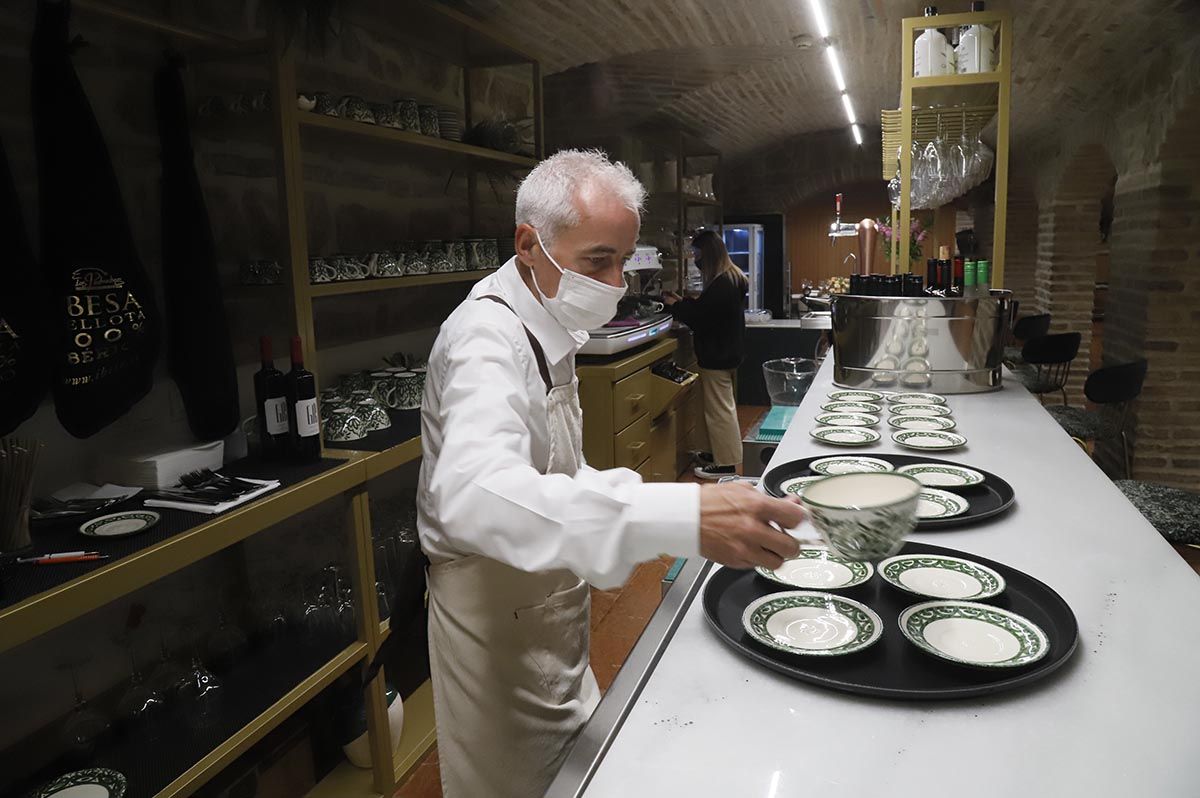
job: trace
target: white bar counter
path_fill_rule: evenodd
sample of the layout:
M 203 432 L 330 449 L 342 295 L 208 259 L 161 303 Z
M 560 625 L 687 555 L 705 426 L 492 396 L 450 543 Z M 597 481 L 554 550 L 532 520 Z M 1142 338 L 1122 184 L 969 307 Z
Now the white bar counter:
M 999 393 L 947 396 L 966 448 L 929 455 L 992 471 L 1014 487 L 1017 505 L 1005 515 L 965 530 L 914 534 L 915 541 L 960 549 L 1023 570 L 1059 591 L 1075 612 L 1081 640 L 1070 662 L 1053 675 L 1029 687 L 978 699 L 912 702 L 854 696 L 795 681 L 753 663 L 720 642 L 703 615 L 695 566 L 692 586 L 676 583 L 658 613 L 675 613 L 674 622 L 655 617 L 547 795 L 616 798 L 645 795 L 705 797 L 860 796 L 1005 796 L 1196 798 L 1200 787 L 1200 579 L 1025 390 L 1010 381 Z M 770 465 L 826 453 L 915 453 L 895 446 L 883 415 L 880 443 L 854 450 L 817 443 L 808 434 L 831 385 L 831 357 L 822 368 Z

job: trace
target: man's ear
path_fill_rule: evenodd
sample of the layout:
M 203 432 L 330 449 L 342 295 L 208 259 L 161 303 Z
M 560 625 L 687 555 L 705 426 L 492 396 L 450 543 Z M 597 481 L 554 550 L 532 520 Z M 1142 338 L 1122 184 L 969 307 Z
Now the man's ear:
M 515 249 L 519 260 L 528 265 L 532 264 L 535 258 L 535 251 L 538 247 L 538 241 L 533 227 L 523 223 L 518 225 L 514 234 Z

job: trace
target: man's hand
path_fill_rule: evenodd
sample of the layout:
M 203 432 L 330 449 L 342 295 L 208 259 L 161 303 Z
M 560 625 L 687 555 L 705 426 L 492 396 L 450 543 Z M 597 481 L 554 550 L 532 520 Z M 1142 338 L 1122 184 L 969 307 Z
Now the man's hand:
M 797 527 L 808 516 L 796 499 L 786 500 L 772 498 L 743 483 L 732 483 L 701 486 L 700 517 L 700 553 L 704 557 L 734 568 L 747 568 L 762 566 L 773 569 L 779 567 L 784 560 L 795 557 L 800 549 L 799 541 L 779 530 Z
M 663 291 L 661 295 L 661 300 L 666 306 L 670 306 L 680 301 L 681 297 L 673 292 L 667 291 Z

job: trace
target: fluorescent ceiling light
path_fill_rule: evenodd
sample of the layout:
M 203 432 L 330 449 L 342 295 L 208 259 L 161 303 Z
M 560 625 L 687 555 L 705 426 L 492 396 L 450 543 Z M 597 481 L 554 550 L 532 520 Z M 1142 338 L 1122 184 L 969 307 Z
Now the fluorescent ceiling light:
M 834 76 L 835 82 L 838 92 L 846 92 L 846 85 L 838 57 L 835 49 L 831 46 L 826 48 L 826 53 L 829 64 Z
M 818 32 L 821 39 L 828 39 L 830 35 L 829 27 L 825 15 L 821 0 L 808 0 L 816 23 Z
M 853 135 L 857 145 L 861 146 L 863 142 L 862 136 L 859 128 L 857 124 L 852 124 L 852 129 Z
M 856 124 L 856 118 L 850 98 L 848 94 L 843 93 L 841 96 L 848 120 L 851 125 Z

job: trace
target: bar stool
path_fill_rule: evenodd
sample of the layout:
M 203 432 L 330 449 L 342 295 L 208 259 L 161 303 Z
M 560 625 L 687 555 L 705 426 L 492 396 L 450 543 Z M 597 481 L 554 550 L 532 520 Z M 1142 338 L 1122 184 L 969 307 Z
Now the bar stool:
M 1012 338 L 1022 344 L 1031 340 L 1046 336 L 1050 329 L 1051 318 L 1050 314 L 1040 314 L 1018 319 L 1012 327 Z M 1003 361 L 1012 368 L 1024 363 L 1021 350 L 1022 346 L 1005 346 Z
M 1119 480 L 1114 483 L 1127 498 L 1146 518 L 1165 539 L 1174 544 L 1200 546 L 1200 494 L 1190 491 L 1154 483 L 1131 480 Z
M 1063 405 L 1067 404 L 1065 385 L 1069 378 L 1071 365 L 1078 352 L 1082 334 L 1077 332 L 1047 335 L 1026 341 L 1022 349 L 1022 358 L 1026 364 L 1013 370 L 1014 378 L 1042 400 L 1045 394 L 1060 390 L 1063 398 Z
M 1128 477 L 1132 473 L 1125 425 L 1131 402 L 1139 396 L 1143 386 L 1147 368 L 1147 361 L 1143 359 L 1129 363 L 1101 368 L 1089 375 L 1084 386 L 1084 394 L 1090 402 L 1101 406 L 1097 412 L 1070 406 L 1051 406 L 1046 409 L 1070 436 L 1081 441 L 1096 441 L 1120 438 L 1123 454 L 1124 476 Z

